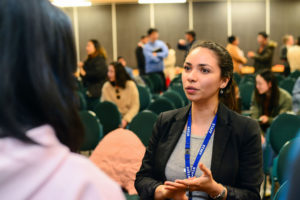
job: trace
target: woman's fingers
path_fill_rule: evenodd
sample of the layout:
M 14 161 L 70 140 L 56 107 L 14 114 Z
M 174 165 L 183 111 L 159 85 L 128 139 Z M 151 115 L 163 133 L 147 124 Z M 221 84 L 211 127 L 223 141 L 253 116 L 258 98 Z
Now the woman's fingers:
M 167 190 L 174 191 L 179 190 L 179 188 L 173 186 L 165 185 L 165 189 Z
M 200 170 L 205 174 L 203 175 L 210 176 L 211 176 L 211 171 L 202 163 L 200 163 L 199 166 Z
M 167 181 L 165 183 L 166 188 L 168 186 L 174 187 L 178 189 L 185 189 L 188 187 L 185 185 L 180 183 Z

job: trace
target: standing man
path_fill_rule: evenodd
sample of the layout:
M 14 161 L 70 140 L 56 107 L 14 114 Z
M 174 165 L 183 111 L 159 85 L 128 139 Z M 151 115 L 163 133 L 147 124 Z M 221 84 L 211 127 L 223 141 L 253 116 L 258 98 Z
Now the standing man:
M 185 56 L 186 57 L 191 47 L 195 41 L 196 39 L 196 33 L 193 31 L 187 31 L 185 34 L 185 41 L 184 39 L 180 39 L 178 42 L 177 46 L 179 50 L 183 50 L 186 51 Z
M 255 71 L 256 72 L 266 69 L 267 69 L 271 70 L 274 51 L 277 45 L 277 43 L 273 41 L 269 41 L 268 39 L 268 35 L 264 32 L 260 32 L 257 37 L 257 41 L 259 44 L 260 45 L 259 48 L 256 53 L 252 51 L 249 51 L 248 54 L 248 58 L 250 58 L 254 59 L 254 63 Z
M 227 51 L 228 51 L 232 58 L 234 68 L 233 71 L 240 74 L 241 73 L 241 69 L 243 66 L 243 65 L 247 63 L 247 59 L 248 58 L 244 57 L 244 52 L 240 49 L 238 45 L 239 45 L 239 38 L 235 36 L 232 36 L 228 37 L 228 44 L 226 47 Z
M 139 71 L 139 75 L 145 75 L 145 58 L 143 52 L 144 45 L 148 42 L 148 37 L 143 35 L 142 37 L 141 35 L 140 41 L 137 46 L 135 51 L 137 63 Z
M 162 78 L 164 84 L 164 88 L 165 90 L 165 85 L 166 83 L 164 74 L 163 69 L 164 71 L 164 64 L 163 59 L 167 57 L 168 55 L 168 48 L 164 42 L 160 40 L 158 40 L 159 35 L 157 29 L 152 28 L 148 30 L 148 34 L 149 42 L 144 46 L 143 51 L 145 58 L 145 70 L 146 74 L 150 74 L 155 73 L 159 74 Z

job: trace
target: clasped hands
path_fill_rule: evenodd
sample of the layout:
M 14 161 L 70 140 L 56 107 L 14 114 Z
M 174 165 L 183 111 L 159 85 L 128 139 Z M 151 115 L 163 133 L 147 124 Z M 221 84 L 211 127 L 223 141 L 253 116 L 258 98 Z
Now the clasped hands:
M 166 199 L 183 200 L 188 200 L 188 198 L 186 194 L 187 191 L 201 191 L 206 192 L 209 196 L 213 197 L 216 196 L 221 193 L 224 189 L 224 187 L 220 184 L 219 184 L 213 179 L 211 171 L 203 164 L 201 162 L 199 165 L 199 169 L 203 172 L 202 176 L 198 177 L 193 177 L 188 179 L 180 180 L 175 180 L 175 182 L 167 181 L 165 181 L 164 185 L 161 185 L 156 188 L 155 193 L 155 199 L 160 200 Z

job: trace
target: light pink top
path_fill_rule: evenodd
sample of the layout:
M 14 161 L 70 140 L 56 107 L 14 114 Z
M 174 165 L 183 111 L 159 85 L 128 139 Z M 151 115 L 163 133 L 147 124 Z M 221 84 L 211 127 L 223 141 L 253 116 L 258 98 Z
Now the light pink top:
M 68 148 L 59 142 L 55 135 L 54 129 L 50 125 L 46 125 L 32 129 L 26 134 L 35 141 L 43 145 L 37 145 L 27 144 L 12 138 L 6 138 L 0 139 L 0 199 L 13 200 L 23 200 L 27 199 L 34 200 L 57 200 L 61 199 L 68 200 L 117 200 L 124 200 L 124 197 L 119 186 L 86 158 L 82 156 L 70 152 Z

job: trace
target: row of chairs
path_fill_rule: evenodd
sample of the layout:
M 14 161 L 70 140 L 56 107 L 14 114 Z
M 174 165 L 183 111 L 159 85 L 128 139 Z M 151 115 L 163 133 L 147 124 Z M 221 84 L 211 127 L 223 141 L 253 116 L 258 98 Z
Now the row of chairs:
M 271 194 L 271 199 L 280 199 L 280 196 L 284 194 L 281 192 L 287 188 L 283 189 L 287 185 L 283 183 L 287 181 L 288 177 L 287 175 L 290 170 L 291 163 L 289 157 L 291 154 L 293 145 L 300 146 L 300 139 L 299 135 L 300 127 L 300 117 L 296 115 L 288 114 L 284 113 L 276 117 L 270 127 L 267 131 L 266 136 L 266 147 L 263 152 L 264 162 L 263 168 L 265 173 L 264 192 L 266 191 L 266 178 L 268 174 L 271 178 L 272 183 Z M 275 182 L 278 182 L 282 188 L 276 194 L 275 187 Z M 274 159 L 274 153 L 276 157 Z

